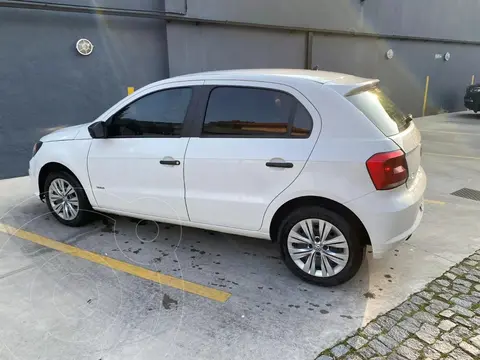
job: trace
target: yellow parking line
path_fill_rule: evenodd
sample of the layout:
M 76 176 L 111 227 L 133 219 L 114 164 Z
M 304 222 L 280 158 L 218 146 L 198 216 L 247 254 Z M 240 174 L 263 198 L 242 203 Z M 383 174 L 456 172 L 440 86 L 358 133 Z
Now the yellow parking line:
M 455 155 L 446 154 L 432 153 L 425 152 L 422 154 L 427 155 L 437 156 L 444 157 L 448 157 L 464 159 L 476 160 L 480 160 L 480 157 L 465 156 Z
M 446 203 L 446 202 L 434 200 L 430 200 L 426 199 L 423 201 L 426 203 L 440 205 L 445 205 Z
M 220 302 L 225 302 L 230 298 L 231 294 L 226 292 L 184 280 L 157 272 L 150 270 L 108 257 L 91 252 L 69 245 L 44 237 L 40 235 L 0 223 L 0 232 L 8 234 L 49 248 L 77 257 L 132 275 L 174 288 L 178 289 L 210 299 Z

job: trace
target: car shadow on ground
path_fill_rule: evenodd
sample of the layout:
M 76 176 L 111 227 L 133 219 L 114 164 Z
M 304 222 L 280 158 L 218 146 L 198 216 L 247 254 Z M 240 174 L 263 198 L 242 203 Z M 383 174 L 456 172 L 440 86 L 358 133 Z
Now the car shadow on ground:
M 133 218 L 104 214 L 97 214 L 97 220 L 92 224 L 79 228 L 70 228 L 58 223 L 42 203 L 36 201 L 32 204 L 22 204 L 4 220 L 14 226 L 87 250 L 153 270 L 227 291 L 244 291 L 277 290 L 280 297 L 285 297 L 285 306 L 312 308 L 316 309 L 322 307 L 324 313 L 329 314 L 327 301 L 323 305 L 319 300 L 312 305 L 288 302 L 289 296 L 299 300 L 298 292 L 316 294 L 355 293 L 355 301 L 358 306 L 358 295 L 365 300 L 376 297 L 369 290 L 368 261 L 365 261 L 361 270 L 349 283 L 332 288 L 324 288 L 304 282 L 291 274 L 284 264 L 278 244 L 265 240 L 161 223 Z M 54 252 L 34 243 L 24 242 L 21 248 L 25 256 L 37 256 L 40 252 Z M 345 310 L 345 318 L 351 318 L 350 311 Z M 367 248 L 366 253 L 367 257 L 371 257 L 371 251 Z M 363 317 L 363 310 L 356 315 Z

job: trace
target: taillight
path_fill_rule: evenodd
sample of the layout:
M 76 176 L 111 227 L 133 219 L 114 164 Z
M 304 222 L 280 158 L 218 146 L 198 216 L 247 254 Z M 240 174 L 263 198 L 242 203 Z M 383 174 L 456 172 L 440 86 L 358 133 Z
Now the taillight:
M 408 178 L 408 167 L 404 151 L 398 150 L 390 152 L 376 154 L 367 160 L 366 165 L 371 178 L 374 185 L 377 190 L 389 190 L 405 184 Z

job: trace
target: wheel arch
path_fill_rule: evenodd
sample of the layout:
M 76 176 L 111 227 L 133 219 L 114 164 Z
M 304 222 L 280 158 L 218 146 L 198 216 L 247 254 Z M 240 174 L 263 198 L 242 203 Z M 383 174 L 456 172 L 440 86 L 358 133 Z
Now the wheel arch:
M 68 173 L 76 179 L 82 186 L 85 189 L 84 185 L 82 183 L 76 175 L 66 166 L 60 163 L 56 162 L 50 162 L 43 165 L 39 173 L 38 178 L 38 187 L 41 199 L 43 200 L 45 196 L 45 183 L 49 173 L 62 171 Z
M 362 222 L 357 215 L 344 205 L 327 198 L 316 196 L 304 196 L 291 199 L 278 208 L 271 220 L 269 229 L 270 237 L 273 242 L 277 242 L 278 236 L 278 231 L 283 220 L 287 215 L 296 209 L 305 206 L 321 206 L 335 212 L 344 217 L 358 229 L 361 234 L 360 238 L 363 245 L 371 245 L 369 234 Z

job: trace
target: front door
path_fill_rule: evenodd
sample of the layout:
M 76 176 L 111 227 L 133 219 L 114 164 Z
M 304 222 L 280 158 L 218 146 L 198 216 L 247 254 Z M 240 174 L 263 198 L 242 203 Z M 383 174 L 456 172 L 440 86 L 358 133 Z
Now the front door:
M 186 200 L 191 221 L 197 223 L 209 224 L 247 230 L 259 230 L 266 210 L 270 203 L 295 180 L 303 168 L 313 148 L 319 133 L 318 126 L 313 127 L 313 117 L 319 125 L 320 120 L 317 110 L 298 92 L 290 87 L 267 83 L 206 81 L 205 86 L 209 93 L 200 137 L 191 137 L 185 157 L 185 174 Z
M 108 139 L 93 139 L 88 158 L 88 168 L 91 184 L 98 206 L 103 209 L 142 215 L 147 215 L 163 219 L 188 220 L 184 196 L 184 183 L 183 179 L 184 157 L 188 142 L 188 137 L 182 137 L 182 130 L 193 92 L 192 87 L 181 87 L 148 93 L 125 106 L 107 121 Z

